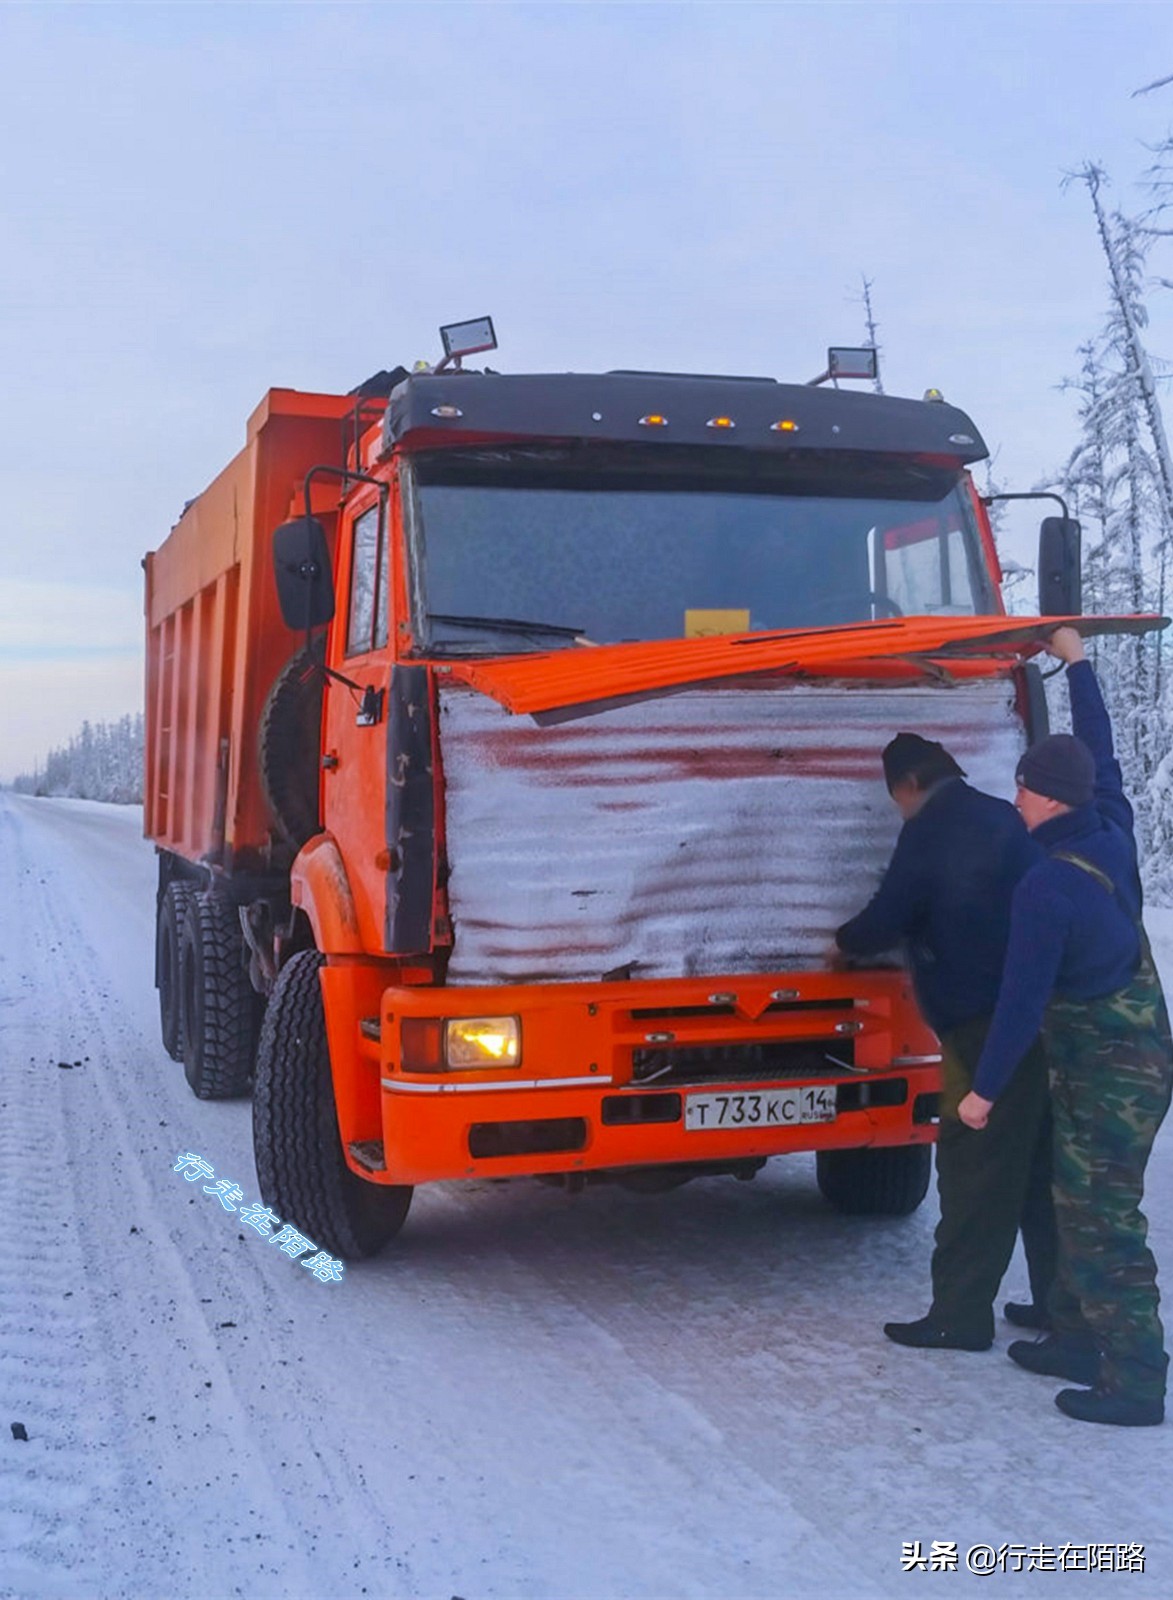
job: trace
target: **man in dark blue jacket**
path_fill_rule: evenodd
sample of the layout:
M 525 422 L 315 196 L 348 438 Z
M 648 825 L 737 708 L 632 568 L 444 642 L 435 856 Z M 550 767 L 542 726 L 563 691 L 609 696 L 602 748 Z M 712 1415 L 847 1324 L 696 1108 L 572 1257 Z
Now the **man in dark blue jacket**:
M 963 1120 L 983 1138 L 995 1138 L 994 1118 L 1022 1069 L 1023 1053 L 1042 1023 L 1050 1067 L 1055 1126 L 1054 1198 L 1059 1228 L 1060 1263 L 1050 1305 L 1053 1334 L 1037 1344 L 1012 1344 L 1008 1354 L 1027 1369 L 1091 1386 L 1058 1392 L 1059 1409 L 1080 1420 L 1136 1426 L 1162 1422 L 1167 1364 L 1153 1259 L 1140 1206 L 1145 1166 L 1173 1090 L 1173 1046 L 1165 1003 L 1141 924 L 1141 891 L 1132 814 L 1114 753 L 1110 722 L 1078 632 L 1060 627 L 1048 646 L 1067 666 L 1075 736 L 1056 735 L 1031 749 L 1019 765 L 1017 807 L 1045 854 L 1015 890 L 1005 974 L 971 1092 L 958 1109 Z
M 865 958 L 903 943 L 921 1010 L 942 1041 L 943 1079 L 936 1167 L 941 1214 L 931 1266 L 933 1297 L 928 1315 L 914 1322 L 885 1324 L 885 1335 L 901 1344 L 927 1348 L 988 1349 L 993 1340 L 993 1301 L 1022 1228 L 1034 1305 L 1008 1308 L 1008 1314 L 1021 1321 L 1046 1305 L 1055 1266 L 1055 1224 L 1050 1192 L 1050 1135 L 1046 1065 L 1040 1046 L 1028 1049 L 1010 1097 L 997 1108 L 998 1138 L 978 1136 L 958 1119 L 957 1107 L 969 1090 L 1001 982 L 1014 889 L 1040 853 L 1012 805 L 966 785 L 960 768 L 942 745 L 902 732 L 883 751 L 887 786 L 905 821 L 880 888 L 866 908 L 836 932 L 839 953 Z

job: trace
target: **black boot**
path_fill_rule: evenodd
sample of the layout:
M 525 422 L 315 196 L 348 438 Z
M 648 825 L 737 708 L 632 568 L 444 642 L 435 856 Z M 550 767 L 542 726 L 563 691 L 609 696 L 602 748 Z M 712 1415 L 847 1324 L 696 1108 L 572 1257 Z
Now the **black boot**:
M 954 1349 L 977 1352 L 989 1349 L 993 1342 L 992 1335 L 979 1335 L 942 1326 L 929 1315 L 916 1321 L 907 1323 L 890 1322 L 885 1324 L 883 1330 L 886 1336 L 894 1342 L 909 1347 L 931 1349 Z
M 1096 1384 L 1100 1367 L 1100 1355 L 1094 1345 L 1080 1340 L 1052 1334 L 1033 1342 L 1024 1340 L 1012 1342 L 1007 1351 L 1009 1358 L 1023 1368 L 1037 1374 L 1063 1378 L 1090 1386 Z
M 1134 1399 L 1118 1393 L 1098 1388 L 1086 1389 L 1064 1389 L 1055 1395 L 1055 1404 L 1067 1415 L 1078 1420 L 1112 1425 L 1137 1427 L 1160 1425 L 1164 1420 L 1165 1407 L 1163 1399 Z
M 1018 1327 L 1042 1331 L 1050 1331 L 1051 1323 L 1046 1308 L 1034 1302 L 1026 1303 L 1009 1302 L 1004 1305 L 1003 1313 L 1007 1321 Z

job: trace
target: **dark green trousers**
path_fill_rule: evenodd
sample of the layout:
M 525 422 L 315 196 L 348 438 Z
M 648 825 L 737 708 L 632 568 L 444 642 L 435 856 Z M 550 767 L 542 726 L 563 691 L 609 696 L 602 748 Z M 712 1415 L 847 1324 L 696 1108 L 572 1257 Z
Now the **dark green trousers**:
M 1059 1270 L 1049 1305 L 1056 1332 L 1093 1339 L 1101 1351 L 1100 1381 L 1106 1389 L 1138 1399 L 1160 1399 L 1165 1393 L 1167 1363 L 1153 1256 L 1147 1242 L 1147 1224 L 1141 1208 L 1146 1163 L 1173 1093 L 1173 1045 L 1164 998 L 1146 946 L 1140 970 L 1130 985 L 1112 995 L 1088 1002 L 1052 1001 L 1043 1030 L 1051 1066 L 1055 1129 L 1055 1200 L 1061 1247 Z
M 1056 1225 L 1051 1192 L 1051 1129 L 1047 1064 L 1040 1040 L 1036 1041 L 991 1109 L 986 1129 L 971 1130 L 957 1117 L 957 1106 L 970 1089 L 990 1021 L 987 1017 L 968 1022 L 942 1035 L 943 1081 L 936 1164 L 940 1211 L 931 1268 L 933 1292 L 931 1317 L 943 1327 L 978 1338 L 993 1337 L 993 1304 L 1021 1228 L 1034 1303 L 1046 1305 L 1057 1265 Z

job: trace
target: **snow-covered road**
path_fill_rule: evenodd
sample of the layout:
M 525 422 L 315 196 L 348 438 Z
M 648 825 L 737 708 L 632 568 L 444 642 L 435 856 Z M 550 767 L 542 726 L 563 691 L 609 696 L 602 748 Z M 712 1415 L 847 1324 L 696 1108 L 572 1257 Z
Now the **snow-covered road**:
M 1057 1384 L 1022 1373 L 1004 1359 L 1005 1325 L 991 1354 L 907 1352 L 882 1338 L 881 1321 L 923 1311 L 934 1206 L 903 1222 L 843 1219 L 819 1199 L 810 1160 L 774 1161 L 752 1185 L 714 1178 L 656 1198 L 601 1186 L 574 1198 L 535 1183 L 444 1185 L 420 1192 L 402 1237 L 376 1262 L 348 1267 L 343 1284 L 321 1284 L 172 1169 L 178 1151 L 195 1151 L 257 1200 L 247 1103 L 198 1103 L 159 1044 L 152 975 L 154 863 L 136 810 L 0 794 L 0 1595 L 328 1597 L 709 1597 L 937 1595 L 1007 1587 L 1045 1594 L 1173 1593 L 1170 1478 L 1172 1429 L 1100 1430 L 1066 1420 L 1050 1403 Z M 1144 1574 L 901 1572 L 903 1541 L 994 1545 L 1145 1544 Z M 1152 1160 L 1148 1207 L 1158 1256 L 1173 1273 L 1173 1140 L 1166 1131 Z M 1173 917 L 1155 914 L 1152 931 L 1173 977 Z M 1026 1276 L 1017 1259 L 1006 1287 L 1022 1298 Z

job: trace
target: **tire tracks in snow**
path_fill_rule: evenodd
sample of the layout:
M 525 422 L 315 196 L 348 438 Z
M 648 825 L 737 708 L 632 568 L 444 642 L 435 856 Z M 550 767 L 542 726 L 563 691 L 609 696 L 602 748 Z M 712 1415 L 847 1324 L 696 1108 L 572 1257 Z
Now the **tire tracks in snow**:
M 127 819 L 50 801 L 14 805 L 0 794 L 0 1181 L 16 1249 L 0 1256 L 0 1383 L 12 1406 L 0 1414 L 0 1583 L 19 1595 L 378 1597 L 485 1600 L 697 1600 L 903 1592 L 899 1542 L 918 1538 L 1147 1538 L 1152 1570 L 1129 1584 L 1159 1589 L 1168 1547 L 1160 1437 L 1086 1438 L 1016 1373 L 1008 1381 L 984 1358 L 888 1351 L 878 1327 L 885 1315 L 920 1309 L 933 1216 L 902 1224 L 836 1218 L 821 1205 L 801 1164 L 774 1166 L 751 1188 L 712 1179 L 659 1201 L 601 1189 L 568 1204 L 535 1185 L 441 1185 L 421 1190 L 403 1236 L 377 1261 L 349 1266 L 343 1285 L 319 1285 L 172 1171 L 176 1151 L 193 1148 L 256 1199 L 246 1105 L 196 1102 L 158 1043 L 151 975 L 153 887 L 150 853 Z M 1158 1154 L 1148 1172 L 1155 1234 L 1169 1208 L 1168 1157 Z M 30 1425 L 28 1444 L 7 1440 L 8 1417 Z M 968 1594 L 982 1579 L 961 1572 L 950 1585 Z
M 85 1293 L 86 1265 L 74 1207 L 63 1122 L 66 1074 L 56 1067 L 57 1012 L 46 1014 L 39 976 L 52 952 L 30 904 L 45 879 L 29 857 L 21 824 L 6 806 L 0 810 L 0 860 L 12 878 L 3 891 L 6 913 L 0 956 L 5 1005 L 0 1033 L 3 1080 L 0 1089 L 0 1214 L 8 1224 L 8 1247 L 0 1255 L 0 1428 L 0 1545 L 7 1551 L 0 1577 L 10 1594 L 99 1594 L 102 1573 L 84 1547 L 81 1529 L 114 1513 L 120 1474 L 117 1458 L 105 1452 L 112 1422 L 104 1364 L 97 1351 L 98 1321 Z M 27 1444 L 11 1437 L 10 1422 L 25 1424 Z
M 282 1368 L 295 1363 L 293 1319 L 281 1319 L 284 1298 L 268 1280 L 294 1264 L 239 1256 L 238 1226 L 212 1197 L 172 1172 L 176 1139 L 156 1125 L 179 1126 L 173 1098 L 190 1093 L 158 1046 L 159 1091 L 143 1093 L 156 1062 L 144 1059 L 142 1036 L 111 1001 L 111 975 L 69 906 L 68 871 L 37 859 L 21 824 L 3 807 L 7 856 L 17 867 L 18 923 L 26 929 L 20 954 L 6 949 L 5 970 L 19 962 L 25 1022 L 18 1041 L 11 1016 L 4 1017 L 5 1042 L 28 1059 L 5 1097 L 18 1112 L 0 1131 L 9 1215 L 21 1215 L 21 1270 L 0 1268 L 0 1312 L 21 1301 L 29 1330 L 7 1347 L 21 1395 L 51 1396 L 35 1412 L 36 1425 L 52 1434 L 51 1467 L 17 1479 L 4 1499 L 31 1593 L 47 1593 L 55 1572 L 69 1570 L 74 1593 L 302 1595 L 360 1593 L 361 1568 L 385 1593 L 412 1593 L 400 1564 L 368 1547 L 381 1518 L 359 1475 L 345 1464 L 327 1465 L 300 1406 L 266 1409 L 259 1417 L 240 1393 L 227 1343 L 206 1306 L 232 1307 L 237 1329 L 253 1329 L 254 1360 L 273 1363 L 275 1398 Z M 68 1296 L 89 1305 L 84 1320 L 55 1307 Z M 117 1571 L 110 1568 L 109 1526 L 119 1527 Z M 289 1289 L 325 1293 L 323 1285 L 291 1279 Z M 104 1571 L 83 1554 L 88 1545 L 104 1550 Z M 50 1337 L 54 1320 L 71 1328 L 66 1342 Z M 341 1572 L 356 1573 L 354 1589 L 338 1589 Z M 321 1521 L 307 1525 L 302 1514 L 316 1502 Z M 53 1066 L 56 1059 L 82 1062 L 66 1074 Z M 47 1011 L 44 998 L 55 990 L 60 1002 Z M 199 1107 L 230 1115 L 240 1107 Z M 247 1199 L 251 1174 L 240 1172 Z

